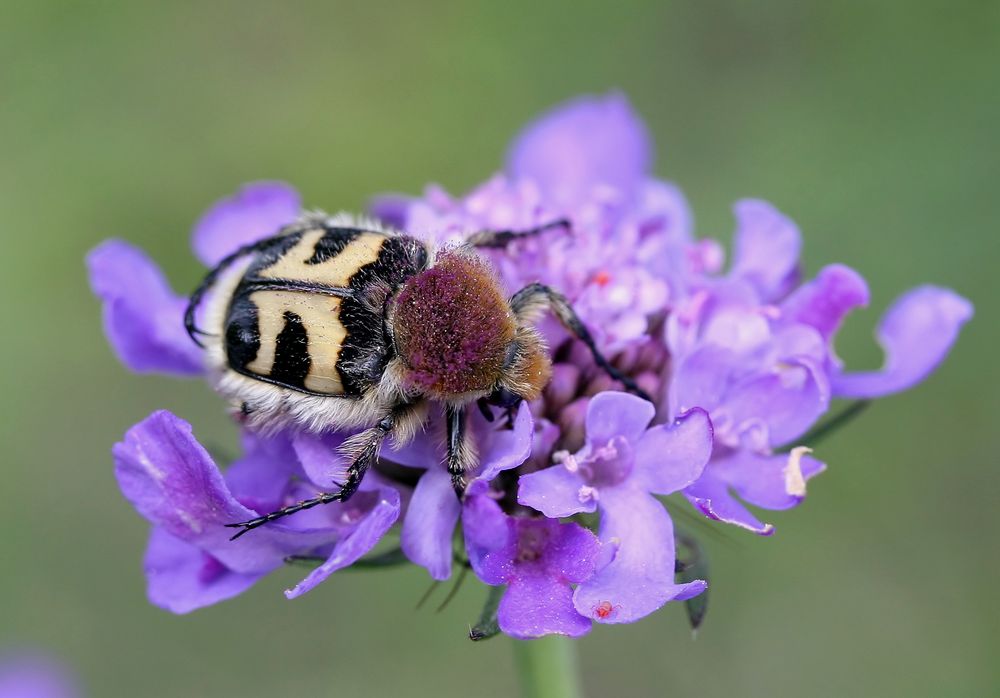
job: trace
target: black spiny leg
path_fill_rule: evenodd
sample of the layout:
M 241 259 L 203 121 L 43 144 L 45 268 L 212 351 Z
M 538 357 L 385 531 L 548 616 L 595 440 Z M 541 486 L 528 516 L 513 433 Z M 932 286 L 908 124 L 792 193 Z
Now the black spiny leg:
M 465 409 L 448 406 L 446 410 L 447 440 L 447 467 L 452 479 L 452 483 L 459 500 L 463 497 L 467 484 L 463 474 L 474 466 L 475 452 L 472 445 L 469 441 Z
M 230 540 L 235 540 L 246 533 L 270 522 L 316 506 L 337 501 L 346 501 L 356 492 L 366 471 L 376 462 L 382 442 L 395 426 L 396 413 L 391 413 L 380 421 L 377 425 L 352 437 L 345 445 L 353 456 L 344 484 L 338 492 L 324 492 L 314 497 L 266 514 L 244 522 L 228 524 L 225 527 L 241 529 Z
M 628 391 L 652 403 L 651 397 L 631 378 L 623 374 L 609 362 L 598 349 L 589 331 L 579 318 L 566 298 L 552 288 L 540 283 L 532 283 L 518 291 L 511 299 L 511 307 L 516 317 L 531 317 L 546 309 L 551 310 L 570 333 L 585 344 L 590 351 L 597 365 L 614 379 L 622 383 Z
M 482 231 L 474 234 L 467 239 L 467 243 L 475 247 L 498 248 L 505 247 L 514 240 L 536 235 L 558 228 L 571 229 L 571 222 L 567 219 L 563 218 L 529 229 L 517 231 L 512 230 L 496 231 Z

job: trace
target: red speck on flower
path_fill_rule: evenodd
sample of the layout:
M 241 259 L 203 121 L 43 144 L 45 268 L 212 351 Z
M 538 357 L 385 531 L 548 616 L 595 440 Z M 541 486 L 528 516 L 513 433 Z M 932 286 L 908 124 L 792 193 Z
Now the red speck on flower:
M 607 285 L 611 281 L 612 277 L 610 273 L 605 270 L 601 270 L 595 274 L 593 281 L 598 285 L 603 287 Z
M 605 619 L 611 615 L 615 609 L 609 600 L 602 601 L 593 608 L 593 613 L 596 618 Z

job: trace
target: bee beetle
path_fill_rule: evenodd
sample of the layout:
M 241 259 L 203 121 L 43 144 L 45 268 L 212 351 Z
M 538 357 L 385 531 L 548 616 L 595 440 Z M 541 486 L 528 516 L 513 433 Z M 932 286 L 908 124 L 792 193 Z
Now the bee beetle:
M 459 498 L 466 488 L 464 473 L 476 465 L 477 455 L 466 425 L 467 408 L 475 402 L 490 420 L 492 406 L 508 410 L 538 397 L 551 375 L 551 359 L 534 323 L 548 309 L 590 349 L 598 365 L 629 390 L 649 399 L 639 387 L 607 362 L 564 296 L 541 283 L 530 284 L 507 299 L 492 267 L 475 248 L 503 248 L 514 240 L 559 228 L 571 229 L 565 218 L 524 231 L 487 231 L 474 234 L 459 247 L 440 249 L 372 222 L 342 215 L 309 214 L 270 237 L 239 248 L 211 270 L 189 299 L 184 325 L 194 341 L 205 348 L 211 383 L 242 413 L 249 428 L 265 432 L 291 427 L 317 432 L 361 428 L 341 447 L 350 464 L 340 488 L 239 524 L 234 538 L 269 522 L 321 504 L 350 499 L 377 458 L 384 439 L 391 434 L 397 444 L 408 442 L 427 419 L 429 402 L 443 403 L 447 435 L 447 466 Z M 197 328 L 196 317 L 203 300 L 206 331 Z

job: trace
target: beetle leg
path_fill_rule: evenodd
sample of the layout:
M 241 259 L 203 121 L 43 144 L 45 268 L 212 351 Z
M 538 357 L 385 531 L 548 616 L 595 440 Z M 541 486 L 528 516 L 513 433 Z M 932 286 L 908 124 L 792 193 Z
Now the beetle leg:
M 336 492 L 324 492 L 311 499 L 307 499 L 243 522 L 226 524 L 226 527 L 240 529 L 230 540 L 235 540 L 246 533 L 273 521 L 321 505 L 339 501 L 347 501 L 357 490 L 366 472 L 377 460 L 382 443 L 395 427 L 400 410 L 394 410 L 372 427 L 353 436 L 344 443 L 343 450 L 352 456 L 351 464 L 347 470 L 346 477 L 340 490 Z
M 561 218 L 536 227 L 524 230 L 509 230 L 497 231 L 489 230 L 477 232 L 469 237 L 466 242 L 473 247 L 504 248 L 511 242 L 515 240 L 537 235 L 557 228 L 572 229 L 569 219 Z
M 460 407 L 456 408 L 449 405 L 446 409 L 447 443 L 447 467 L 452 479 L 452 483 L 459 500 L 463 497 L 467 484 L 464 474 L 475 466 L 477 458 L 474 444 L 469 437 L 468 427 L 465 408 Z
M 540 283 L 532 283 L 518 291 L 510 300 L 511 308 L 518 320 L 524 322 L 533 322 L 544 310 L 551 310 L 567 330 L 577 339 L 584 343 L 590 351 L 597 365 L 614 379 L 622 383 L 628 391 L 652 403 L 651 398 L 634 380 L 617 369 L 606 359 L 597 347 L 590 333 L 565 297 L 550 287 Z

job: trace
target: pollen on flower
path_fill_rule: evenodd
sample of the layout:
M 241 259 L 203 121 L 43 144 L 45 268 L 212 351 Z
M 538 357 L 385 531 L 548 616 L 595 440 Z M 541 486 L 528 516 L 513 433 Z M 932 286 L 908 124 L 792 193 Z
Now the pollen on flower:
M 581 503 L 588 503 L 597 501 L 599 497 L 598 489 L 585 485 L 579 488 L 578 493 L 578 498 Z
M 553 463 L 558 464 L 562 464 L 567 471 L 571 473 L 577 473 L 580 469 L 579 463 L 574 455 L 564 450 L 556 451 L 552 456 Z
M 803 366 L 789 363 L 784 361 L 778 361 L 775 366 L 776 372 L 781 382 L 782 387 L 789 390 L 799 390 L 805 386 L 809 378 L 808 372 Z
M 781 316 L 781 311 L 779 307 L 774 305 L 763 305 L 755 311 L 761 316 L 771 320 L 778 320 Z
M 801 458 L 805 455 L 812 452 L 812 449 L 804 446 L 800 446 L 792 449 L 789 455 L 787 464 L 784 470 L 786 492 L 790 495 L 797 497 L 804 497 L 806 493 L 806 482 L 801 469 Z
M 614 444 L 614 440 L 610 441 L 604 446 L 594 450 L 593 457 L 594 460 L 611 460 L 617 457 L 619 453 L 618 449 Z

